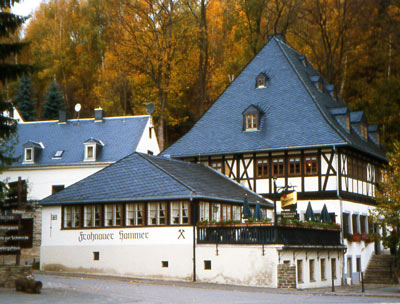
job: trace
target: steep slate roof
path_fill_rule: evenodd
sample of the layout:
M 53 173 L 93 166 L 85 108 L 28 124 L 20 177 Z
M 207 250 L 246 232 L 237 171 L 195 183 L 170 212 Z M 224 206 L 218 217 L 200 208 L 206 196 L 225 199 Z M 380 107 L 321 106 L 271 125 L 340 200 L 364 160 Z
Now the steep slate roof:
M 101 121 L 96 121 L 92 119 L 68 120 L 67 123 L 60 123 L 57 121 L 47 121 L 23 123 L 19 123 L 17 127 L 17 136 L 18 142 L 15 146 L 14 151 L 14 157 L 18 157 L 18 161 L 12 164 L 12 167 L 26 167 L 39 166 L 66 165 L 106 163 L 114 162 L 122 158 L 135 151 L 150 116 L 145 115 L 143 116 L 133 116 L 105 118 Z M 37 155 L 33 164 L 29 164 L 23 163 L 24 145 L 33 142 L 44 146 Z M 84 142 L 97 142 L 105 144 L 96 156 L 96 161 L 92 162 L 84 161 Z M 64 150 L 61 158 L 53 158 L 55 153 L 60 150 Z
M 41 205 L 84 203 L 142 201 L 197 198 L 242 203 L 247 193 L 249 201 L 253 203 L 258 201 L 265 206 L 271 207 L 273 205 L 269 201 L 204 165 L 168 159 L 136 152 L 119 161 L 76 183 L 53 195 L 41 200 Z
M 219 98 L 194 126 L 191 130 L 161 154 L 169 154 L 173 157 L 226 154 L 259 151 L 281 150 L 330 146 L 350 146 L 381 159 L 385 159 L 384 152 L 371 141 L 366 142 L 354 132 L 348 132 L 337 122 L 332 113 L 333 109 L 346 107 L 345 103 L 339 98 L 334 99 L 328 92 L 334 89 L 320 77 L 318 73 L 307 60 L 305 66 L 301 59 L 305 57 L 300 54 L 276 37 L 272 37 L 267 44 L 228 87 Z M 251 103 L 266 113 L 261 116 L 260 130 L 256 132 L 243 132 L 242 127 L 242 113 Z M 266 88 L 255 88 L 256 76 L 265 71 L 269 79 Z M 321 81 L 326 90 L 321 91 L 315 86 L 315 81 Z

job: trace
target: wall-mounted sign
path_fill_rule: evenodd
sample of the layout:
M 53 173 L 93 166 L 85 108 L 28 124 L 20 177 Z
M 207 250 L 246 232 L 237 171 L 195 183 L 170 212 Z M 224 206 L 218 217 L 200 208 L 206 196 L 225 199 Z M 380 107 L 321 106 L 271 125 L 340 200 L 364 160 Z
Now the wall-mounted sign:
M 285 192 L 281 197 L 281 208 L 284 209 L 291 209 L 296 206 L 297 202 L 297 193 L 296 191 L 293 191 L 289 192 Z

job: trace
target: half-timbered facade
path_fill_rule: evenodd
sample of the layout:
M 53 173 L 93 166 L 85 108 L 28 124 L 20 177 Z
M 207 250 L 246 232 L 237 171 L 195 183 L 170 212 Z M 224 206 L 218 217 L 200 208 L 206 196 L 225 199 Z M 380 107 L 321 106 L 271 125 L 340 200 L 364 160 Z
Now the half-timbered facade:
M 274 198 L 275 187 L 293 186 L 297 193 L 297 209 L 302 220 L 309 201 L 317 217 L 325 203 L 332 219 L 342 226 L 342 241 L 347 247 L 346 257 L 343 261 L 343 280 L 357 282 L 361 271 L 365 269 L 370 257 L 380 247 L 366 241 L 353 240 L 351 236 L 372 233 L 373 226 L 369 220 L 369 210 L 375 206 L 376 183 L 381 178 L 380 170 L 385 162 L 385 154 L 379 142 L 379 129 L 377 125 L 369 126 L 363 112 L 352 112 L 336 93 L 334 86 L 326 82 L 312 66 L 303 55 L 293 49 L 279 36 L 274 36 L 228 87 L 219 98 L 186 135 L 185 135 L 162 153 L 179 159 L 206 164 L 250 189 L 270 199 Z M 277 203 L 278 215 L 281 205 Z

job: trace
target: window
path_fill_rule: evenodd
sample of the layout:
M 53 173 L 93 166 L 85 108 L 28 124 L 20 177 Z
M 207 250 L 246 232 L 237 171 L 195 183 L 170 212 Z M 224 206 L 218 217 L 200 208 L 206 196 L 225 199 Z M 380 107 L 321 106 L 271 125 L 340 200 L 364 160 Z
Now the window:
M 262 88 L 266 87 L 268 79 L 266 75 L 263 73 L 262 73 L 258 75 L 256 79 L 256 88 Z
M 101 206 L 99 205 L 88 205 L 84 207 L 84 227 L 100 227 L 101 225 Z
M 303 279 L 303 261 L 301 260 L 297 260 L 297 279 L 298 283 L 302 283 L 304 282 Z
M 221 205 L 216 203 L 213 203 L 212 206 L 212 220 L 214 220 L 218 222 L 220 221 L 221 217 Z
M 347 258 L 347 277 L 350 278 L 352 277 L 352 258 L 351 256 Z
M 250 113 L 245 115 L 245 129 L 248 130 L 253 130 L 258 129 L 258 117 L 257 113 Z
M 158 202 L 154 203 L 149 203 L 148 206 L 148 225 L 166 225 L 166 203 Z
M 152 127 L 149 127 L 149 137 L 151 140 L 152 136 Z
M 144 225 L 144 217 L 143 213 L 144 209 L 144 204 L 142 203 L 130 203 L 126 205 L 126 226 L 137 226 Z
M 64 228 L 77 228 L 81 226 L 81 221 L 80 223 L 81 217 L 81 207 L 79 206 L 68 206 L 64 207 Z
M 315 280 L 315 261 L 314 259 L 310 259 L 309 262 L 309 270 L 310 282 L 316 281 Z
M 360 218 L 360 229 L 361 233 L 367 233 L 367 216 L 363 215 L 361 215 Z
M 306 175 L 317 175 L 318 173 L 318 169 L 317 156 L 305 156 L 305 161 L 304 165 L 305 169 L 304 168 L 305 174 Z
M 85 158 L 90 159 L 94 158 L 94 146 L 87 146 L 87 157 Z
M 356 257 L 356 272 L 361 272 L 361 257 Z
M 269 176 L 268 165 L 268 160 L 266 159 L 258 159 L 257 162 L 257 177 L 267 177 Z
M 222 216 L 221 220 L 231 220 L 231 206 L 229 205 L 222 205 Z
M 63 185 L 52 185 L 52 194 L 54 194 L 64 189 L 66 187 Z
M 189 224 L 189 202 L 171 202 L 170 205 L 170 221 L 171 225 L 185 224 Z
M 361 126 L 361 136 L 364 140 L 368 140 L 368 129 L 366 124 L 364 123 L 362 123 Z
M 210 218 L 208 217 L 210 216 L 209 209 L 210 204 L 207 202 L 200 202 L 200 220 L 203 221 L 209 221 Z
M 274 158 L 272 161 L 272 173 L 274 177 L 281 177 L 285 175 L 284 168 L 284 159 L 282 158 Z
M 331 258 L 331 267 L 332 279 L 337 279 L 336 268 L 336 258 Z
M 358 215 L 356 214 L 352 214 L 352 224 L 353 234 L 358 233 L 359 233 L 358 224 Z
M 323 258 L 321 260 L 320 258 L 321 274 L 321 280 L 326 280 L 326 260 L 327 259 Z
M 147 153 L 149 155 L 154 155 L 154 153 L 150 150 L 148 150 Z
M 104 226 L 121 226 L 122 224 L 122 206 L 119 204 L 106 204 L 105 207 L 105 219 Z
M 53 157 L 54 158 L 61 158 L 64 152 L 64 150 L 60 150 L 56 151 L 56 152 Z
M 241 220 L 241 216 L 242 212 L 241 210 L 241 206 L 239 206 L 233 205 L 232 208 L 232 220 Z
M 33 162 L 34 158 L 33 160 L 33 148 L 25 148 L 25 161 L 28 162 Z
M 168 268 L 168 261 L 162 261 L 162 268 Z
M 99 252 L 95 251 L 97 252 L 93 252 L 93 260 L 98 261 L 99 259 Z
M 204 269 L 207 270 L 211 270 L 211 260 L 204 260 Z
M 343 233 L 345 237 L 350 234 L 349 219 L 350 215 L 347 213 L 343 213 Z
M 289 157 L 289 173 L 288 171 L 289 176 L 300 176 L 301 174 L 301 161 L 300 157 Z
M 215 170 L 221 173 L 222 173 L 222 161 L 220 160 L 214 160 L 210 162 L 210 166 Z

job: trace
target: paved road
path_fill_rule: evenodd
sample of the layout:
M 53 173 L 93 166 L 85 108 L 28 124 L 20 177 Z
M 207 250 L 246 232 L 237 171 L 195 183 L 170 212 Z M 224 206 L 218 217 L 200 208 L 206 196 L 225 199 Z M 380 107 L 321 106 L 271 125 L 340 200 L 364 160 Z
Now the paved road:
M 59 304 L 78 303 L 89 304 L 94 303 L 98 304 L 107 303 L 113 304 L 144 303 L 204 303 L 208 304 L 221 303 L 277 303 L 281 304 L 288 303 L 292 304 L 301 303 L 400 303 L 400 298 L 392 297 L 381 297 L 337 295 L 335 296 L 325 295 L 326 292 L 309 291 L 286 291 L 261 288 L 252 288 L 205 284 L 166 283 L 158 281 L 142 280 L 132 280 L 102 279 L 48 275 L 36 275 L 36 279 L 43 281 L 43 289 L 41 294 L 31 294 L 19 293 L 9 289 L 0 289 L 0 304 L 45 303 Z

